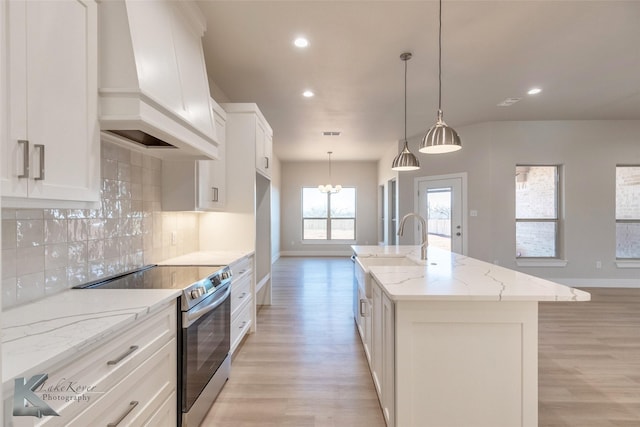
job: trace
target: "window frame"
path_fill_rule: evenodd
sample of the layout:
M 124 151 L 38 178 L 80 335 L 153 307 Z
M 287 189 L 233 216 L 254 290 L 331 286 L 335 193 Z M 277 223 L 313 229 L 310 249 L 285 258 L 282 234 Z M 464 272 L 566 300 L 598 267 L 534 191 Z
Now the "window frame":
M 303 244 L 349 243 L 355 243 L 357 240 L 357 187 L 353 186 L 343 186 L 341 191 L 348 189 L 353 189 L 354 193 L 354 217 L 331 217 L 331 197 L 333 193 L 326 193 L 327 201 L 327 217 L 308 217 L 304 216 L 304 190 L 309 189 L 319 191 L 318 187 L 304 186 L 301 189 L 301 235 Z M 331 239 L 331 224 L 332 220 L 353 220 L 353 225 L 354 233 L 353 239 Z M 322 220 L 326 221 L 326 238 L 322 239 L 305 239 L 305 220 Z
M 562 204 L 562 188 L 563 178 L 562 180 L 563 169 L 561 164 L 525 164 L 517 163 L 514 168 L 526 167 L 530 168 L 535 167 L 550 167 L 555 168 L 555 218 L 518 218 L 516 212 L 517 195 L 514 187 L 514 215 L 516 231 L 514 235 L 514 243 L 517 243 L 517 223 L 555 223 L 555 237 L 554 242 L 555 252 L 553 256 L 518 256 L 516 250 L 516 260 L 519 262 L 524 261 L 525 263 L 529 260 L 533 262 L 538 261 L 558 261 L 562 260 L 562 233 L 563 229 L 562 224 L 563 213 Z M 563 262 L 560 266 L 564 266 L 566 264 Z
M 618 219 L 617 207 L 618 189 L 617 174 L 618 168 L 640 168 L 640 164 L 616 164 L 615 175 L 615 186 L 616 208 L 614 214 L 615 223 L 616 227 L 616 235 L 617 233 L 617 224 L 638 224 L 640 227 L 640 218 L 630 219 Z M 617 234 L 614 242 L 616 243 L 615 258 L 616 262 L 636 262 L 640 261 L 640 257 L 618 257 L 618 252 L 617 247 L 618 243 Z

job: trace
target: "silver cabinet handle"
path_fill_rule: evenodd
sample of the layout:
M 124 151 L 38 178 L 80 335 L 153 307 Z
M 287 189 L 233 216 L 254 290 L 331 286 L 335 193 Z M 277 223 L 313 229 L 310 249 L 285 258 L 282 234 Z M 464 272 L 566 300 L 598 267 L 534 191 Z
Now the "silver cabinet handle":
M 17 140 L 18 144 L 20 144 L 24 146 L 23 151 L 23 173 L 19 175 L 16 176 L 19 178 L 28 178 L 29 176 L 29 141 L 27 140 Z
M 244 329 L 245 325 L 246 327 L 247 321 L 243 321 L 241 325 L 240 324 L 239 329 Z
M 269 157 L 266 157 L 265 155 L 265 162 L 266 160 L 265 169 L 267 169 L 269 168 Z
M 134 352 L 139 348 L 137 345 L 132 345 L 134 346 L 130 346 L 130 348 L 121 355 L 115 359 L 113 360 L 109 360 L 106 365 L 116 365 L 122 361 L 125 358 Z
M 360 314 L 362 317 L 366 317 L 366 312 L 365 305 L 365 301 L 364 299 L 360 299 Z
M 217 187 L 212 187 L 213 193 L 212 203 L 213 202 L 218 202 L 219 200 L 219 191 Z
M 247 292 L 243 292 L 239 297 L 238 295 L 238 299 L 243 299 L 247 294 Z
M 34 177 L 34 180 L 44 180 L 45 178 L 45 146 L 42 144 L 34 144 L 34 148 L 40 150 L 39 174 L 39 176 L 38 177 Z
M 114 422 L 107 424 L 107 427 L 115 427 L 119 425 L 133 410 L 139 403 L 138 401 L 131 401 L 127 410 Z

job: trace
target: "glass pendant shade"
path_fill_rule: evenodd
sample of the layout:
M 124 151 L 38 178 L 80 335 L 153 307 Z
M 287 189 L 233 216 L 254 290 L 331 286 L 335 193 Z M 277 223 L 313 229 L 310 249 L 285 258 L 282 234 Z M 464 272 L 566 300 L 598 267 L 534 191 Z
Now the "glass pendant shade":
M 425 136 L 424 136 L 419 149 L 420 152 L 433 154 L 453 152 L 462 148 L 461 142 L 459 136 L 456 131 L 445 123 L 442 118 L 442 111 L 439 109 L 437 123 L 429 129 Z
M 404 147 L 402 151 L 394 158 L 392 165 L 392 170 L 397 171 L 407 171 L 418 170 L 420 167 L 419 162 L 415 155 L 408 149 L 408 143 L 405 139 Z

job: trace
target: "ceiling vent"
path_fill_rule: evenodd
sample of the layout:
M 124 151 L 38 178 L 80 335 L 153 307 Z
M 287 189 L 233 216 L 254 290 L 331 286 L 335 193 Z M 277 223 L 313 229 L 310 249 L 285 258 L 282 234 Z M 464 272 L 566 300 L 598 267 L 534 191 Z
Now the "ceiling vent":
M 323 136 L 340 136 L 341 132 L 337 131 L 324 131 L 323 134 Z
M 501 102 L 497 104 L 497 106 L 502 107 L 508 107 L 516 103 L 522 99 L 520 98 L 507 98 Z

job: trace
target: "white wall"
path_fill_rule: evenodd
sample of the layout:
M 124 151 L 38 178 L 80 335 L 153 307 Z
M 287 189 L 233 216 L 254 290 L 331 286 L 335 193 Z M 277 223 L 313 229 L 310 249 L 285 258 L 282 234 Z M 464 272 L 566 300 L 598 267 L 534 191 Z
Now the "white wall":
M 271 248 L 272 262 L 275 262 L 280 256 L 280 234 L 281 230 L 280 223 L 281 187 L 282 183 L 281 176 L 281 163 L 277 157 L 273 155 L 272 160 L 273 166 L 271 178 Z
M 478 217 L 468 217 L 468 254 L 473 257 L 543 277 L 556 279 L 574 285 L 640 285 L 640 270 L 618 268 L 615 263 L 615 164 L 640 164 L 640 121 L 533 121 L 529 122 L 494 122 L 458 128 L 464 148 L 457 152 L 439 155 L 418 154 L 418 137 L 410 141 L 411 150 L 418 155 L 421 165 L 420 171 L 399 173 L 400 216 L 413 210 L 414 177 L 463 172 L 468 172 L 468 209 L 478 211 Z M 518 267 L 515 261 L 515 164 L 562 164 L 564 173 L 562 194 L 564 217 L 562 224 L 563 256 L 568 262 L 566 268 Z M 412 243 L 413 236 L 408 235 L 400 242 Z M 602 269 L 596 269 L 596 261 L 602 261 Z
M 321 184 L 326 184 L 328 179 L 328 162 L 281 162 L 282 175 L 281 196 L 281 255 L 351 255 L 350 244 L 345 244 L 317 243 L 303 243 L 302 238 L 301 196 L 303 186 L 315 187 Z M 377 244 L 377 162 L 339 162 L 332 161 L 332 185 L 340 184 L 345 187 L 350 186 L 356 187 L 357 204 L 356 209 L 356 232 L 357 244 Z

